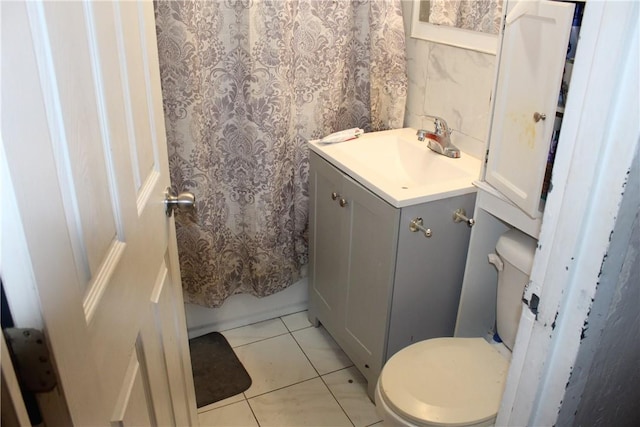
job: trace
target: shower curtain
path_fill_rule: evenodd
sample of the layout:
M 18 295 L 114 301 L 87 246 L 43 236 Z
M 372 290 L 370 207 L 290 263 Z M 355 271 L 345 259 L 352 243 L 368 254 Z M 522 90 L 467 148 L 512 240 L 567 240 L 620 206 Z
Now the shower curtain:
M 229 295 L 242 292 L 265 297 L 297 281 L 307 260 L 308 200 L 308 153 L 305 141 L 342 129 L 360 127 L 368 131 L 402 127 L 406 95 L 405 44 L 400 0 L 271 0 L 220 0 L 216 1 L 159 1 L 155 3 L 160 66 L 172 185 L 179 190 L 191 190 L 196 196 L 196 211 L 190 215 L 179 214 L 176 221 L 181 273 L 186 302 L 212 307 L 220 306 Z

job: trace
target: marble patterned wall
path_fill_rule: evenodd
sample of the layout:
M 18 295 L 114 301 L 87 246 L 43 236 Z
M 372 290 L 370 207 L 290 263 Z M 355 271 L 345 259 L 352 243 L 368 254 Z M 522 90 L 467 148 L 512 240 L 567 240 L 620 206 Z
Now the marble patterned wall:
M 495 56 L 442 44 L 411 38 L 410 32 L 413 2 L 409 0 L 403 0 L 403 9 L 407 42 L 407 54 L 409 83 L 404 126 L 417 128 L 430 127 L 430 120 L 421 116 L 428 114 L 443 117 L 453 130 L 451 141 L 464 151 L 478 158 L 483 158 L 484 154 L 489 124 L 489 113 L 494 77 Z

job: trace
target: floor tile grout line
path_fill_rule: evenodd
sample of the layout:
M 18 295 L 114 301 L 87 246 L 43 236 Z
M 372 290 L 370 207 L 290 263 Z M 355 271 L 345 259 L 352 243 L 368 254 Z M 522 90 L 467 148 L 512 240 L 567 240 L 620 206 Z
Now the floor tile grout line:
M 334 398 L 352 424 L 356 425 L 351 419 L 346 411 L 342 406 L 333 392 L 323 377 L 325 376 L 354 367 L 352 364 L 351 366 L 332 371 L 325 374 L 296 382 L 289 385 L 280 387 L 248 398 L 244 392 L 238 393 L 243 395 L 242 399 L 209 409 L 202 412 L 198 412 L 198 415 L 206 413 L 245 401 L 248 403 L 253 413 L 253 409 L 249 401 L 252 399 L 266 395 L 270 393 L 307 382 L 317 378 L 320 378 L 323 383 Z M 369 427 L 381 421 L 379 420 L 365 427 Z M 213 402 L 211 405 L 217 402 Z
M 245 325 L 227 329 L 217 332 L 222 333 L 239 329 L 254 325 L 261 323 L 268 322 L 277 319 L 281 321 L 284 325 L 286 328 L 286 324 L 284 324 L 284 321 L 282 321 L 281 317 L 276 317 L 271 319 L 267 319 L 260 321 L 255 322 Z
M 353 361 L 350 365 L 324 373 L 319 376 L 324 376 L 338 372 L 344 370 L 354 367 L 355 367 L 355 363 L 354 365 Z
M 262 427 L 257 417 L 251 404 L 252 399 L 265 396 L 271 393 L 278 391 L 319 378 L 338 405 L 353 427 L 356 425 L 327 383 L 324 378 L 324 376 L 337 372 L 348 369 L 354 366 L 353 364 L 349 367 L 343 368 L 339 370 L 333 371 L 326 374 L 299 381 L 286 386 L 283 386 L 248 398 L 243 392 L 243 398 L 237 401 L 216 407 L 202 412 L 198 412 L 198 416 L 213 411 L 227 407 L 242 402 L 247 402 L 258 427 Z M 383 420 L 379 420 L 374 422 L 363 427 L 371 427 L 381 422 Z
M 293 334 L 294 333 L 290 333 L 291 336 L 294 341 L 300 349 L 305 357 L 308 361 L 312 367 L 318 375 L 319 376 L 321 376 L 320 372 L 318 370 L 313 363 L 302 347 L 300 343 L 298 342 Z
M 292 330 L 289 330 L 287 326 L 287 330 L 288 329 L 290 333 L 296 332 L 314 327 L 313 325 L 309 325 L 304 327 Z M 286 324 L 285 325 L 286 327 Z
M 280 337 L 284 335 L 290 334 L 291 333 L 287 331 L 273 336 L 257 339 L 258 340 L 254 341 L 230 347 L 233 349 L 243 347 L 260 342 L 261 342 L 274 338 Z
M 299 311 L 294 313 L 292 313 L 285 315 L 279 316 L 280 319 L 302 313 L 307 312 L 308 312 L 308 309 L 304 309 L 306 310 Z M 284 323 L 284 320 L 283 321 Z
M 302 310 L 292 313 L 285 315 L 279 316 L 280 318 L 289 316 L 305 312 L 308 312 L 308 309 L 303 309 L 305 310 Z
M 242 402 L 244 400 L 246 401 L 247 399 L 243 392 L 237 394 L 243 394 L 243 398 L 239 400 L 215 407 L 201 412 L 199 410 L 202 408 L 197 408 L 198 412 L 198 415 L 202 414 L 218 409 L 232 405 L 236 403 Z M 205 406 L 208 406 L 214 404 L 218 402 L 214 402 L 212 403 Z M 231 396 L 229 398 L 233 397 L 235 396 Z
M 198 417 L 203 414 L 223 408 L 236 404 L 244 402 L 246 402 L 251 411 L 254 418 L 258 427 L 261 427 L 256 415 L 250 403 L 246 397 L 243 398 L 243 399 L 214 408 L 211 409 L 203 412 L 198 412 Z M 244 396 L 244 392 L 243 395 Z
M 282 316 L 271 319 L 269 319 L 238 327 L 229 329 L 222 331 L 218 332 L 224 336 L 225 332 L 231 331 L 243 328 L 272 320 L 279 319 L 285 328 L 285 332 L 280 333 L 272 336 L 267 337 L 263 337 L 255 341 L 250 342 L 230 347 L 235 348 L 245 346 L 253 343 L 262 341 L 279 336 L 284 335 L 287 333 L 291 333 L 306 329 L 313 327 L 312 323 L 311 325 L 292 330 L 288 327 L 282 318 L 286 316 Z M 291 314 L 296 314 L 301 312 L 293 313 Z M 225 339 L 229 340 L 225 335 Z
M 328 389 L 340 406 L 347 417 L 354 426 L 355 427 L 355 423 L 344 408 L 327 383 L 324 377 L 334 373 L 353 368 L 357 369 L 353 363 L 351 366 L 337 370 L 324 374 L 320 376 L 321 379 L 325 384 Z M 367 425 L 364 427 L 370 427 L 382 421 L 381 419 L 373 423 Z M 374 406 L 374 408 L 376 403 L 372 402 Z M 367 397 L 368 400 L 368 394 Z M 376 413 L 377 416 L 377 410 Z
M 289 334 L 316 373 L 317 375 L 313 377 L 303 380 L 284 386 L 250 397 L 247 397 L 246 393 L 247 392 L 243 393 L 246 399 L 248 400 L 252 399 L 256 397 L 262 396 L 275 391 L 281 390 L 288 387 L 306 382 L 316 378 L 320 378 L 322 376 L 309 358 L 300 344 L 293 335 L 290 331 Z M 336 372 L 341 369 L 326 373 Z M 346 369 L 349 367 L 341 368 L 342 369 Z M 352 361 L 353 364 L 348 367 L 354 366 Z
M 246 399 L 247 404 L 249 407 L 258 426 L 259 427 L 261 426 L 259 421 L 250 402 L 249 403 L 249 399 Z
M 320 377 L 321 376 L 316 376 L 303 380 L 301 380 L 297 382 L 284 386 L 262 393 L 247 398 L 248 401 L 255 398 L 264 396 L 273 392 L 279 391 L 284 389 L 310 381 Z
M 312 323 L 308 321 L 308 317 L 307 319 L 307 322 L 309 322 L 309 325 L 304 327 L 293 330 L 289 329 L 289 328 L 283 318 L 288 316 L 305 312 L 309 311 L 308 310 L 304 310 L 299 312 L 290 314 L 290 315 L 281 316 L 280 318 L 281 320 L 285 325 L 289 331 L 290 332 L 294 332 L 299 330 L 306 329 L 310 327 L 314 327 Z
M 309 380 L 320 377 L 320 374 L 306 354 L 291 332 L 287 332 L 273 337 L 264 339 L 256 342 L 264 341 L 269 339 L 279 337 L 289 334 L 313 369 L 316 374 L 316 376 L 303 380 L 289 384 L 285 386 L 279 387 L 275 389 L 249 397 L 246 395 L 246 391 L 242 393 L 247 401 L 256 397 L 265 395 L 274 391 L 280 390 L 291 386 L 296 385 Z M 248 345 L 254 343 L 249 343 Z M 241 345 L 237 347 L 242 347 Z
M 351 424 L 355 427 L 355 423 L 351 419 L 334 394 L 326 383 L 322 376 L 309 358 L 300 344 L 292 333 L 292 337 L 297 344 L 316 372 L 317 372 L 320 379 L 325 386 L 340 408 Z M 339 371 L 340 369 L 324 374 L 327 375 L 333 372 Z M 355 366 L 349 357 L 349 361 L 351 362 L 351 366 Z M 347 369 L 346 367 L 341 369 Z
M 305 312 L 308 310 L 302 310 L 297 312 L 272 318 L 259 321 L 236 327 L 223 330 L 217 332 L 224 334 L 224 332 L 232 331 L 238 329 L 244 328 L 249 326 L 256 325 L 261 323 L 268 322 L 273 320 L 278 319 L 282 322 L 286 329 L 290 332 L 295 332 L 290 330 L 283 319 L 283 317 L 289 316 Z M 295 329 L 298 330 L 305 329 L 313 326 L 312 324 L 299 329 Z
M 299 331 L 313 327 L 313 325 L 308 326 L 301 328 L 293 330 L 293 331 L 289 329 L 281 318 L 277 318 L 281 320 L 285 327 L 286 331 L 272 336 L 266 337 L 262 337 L 254 341 L 249 342 L 234 346 L 231 346 L 232 349 L 241 347 L 266 340 L 284 335 Z M 224 336 L 225 331 L 219 332 Z M 225 335 L 225 339 L 228 341 L 229 340 Z M 240 327 L 234 329 L 239 329 Z
M 320 378 L 323 383 L 329 392 L 343 412 L 353 427 L 355 427 L 355 424 L 345 409 L 337 398 L 334 393 L 321 375 Z
M 321 374 L 315 366 L 304 350 L 302 346 L 297 340 L 293 334 L 292 332 L 291 335 L 294 340 L 305 356 L 314 369 L 315 369 L 319 376 L 326 375 L 337 371 L 355 366 L 354 362 L 345 354 L 345 355 L 350 362 L 351 364 L 347 366 L 336 369 L 325 373 Z M 340 346 L 338 344 L 338 349 L 339 347 L 340 351 L 344 352 Z M 306 329 L 308 328 L 302 328 L 304 329 L 299 329 L 301 330 Z

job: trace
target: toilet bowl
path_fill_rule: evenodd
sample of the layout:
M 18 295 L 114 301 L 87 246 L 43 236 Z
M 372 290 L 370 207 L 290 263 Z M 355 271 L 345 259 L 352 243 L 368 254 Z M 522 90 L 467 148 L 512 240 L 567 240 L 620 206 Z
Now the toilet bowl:
M 414 344 L 397 353 L 387 362 L 378 380 L 375 396 L 376 406 L 386 425 L 409 426 L 440 426 L 444 425 L 467 426 L 477 426 L 492 425 L 499 406 L 509 365 L 507 358 L 483 338 L 436 338 Z
M 509 358 L 521 312 L 521 297 L 531 269 L 537 241 L 516 230 L 510 230 L 501 236 L 496 247 L 497 254 L 492 254 L 488 257 L 498 270 L 497 329 L 505 344 L 491 344 L 483 338 L 435 338 L 413 344 L 401 350 L 390 358 L 384 366 L 376 384 L 375 401 L 377 410 L 386 426 L 489 426 L 494 424 L 502 397 L 509 365 Z

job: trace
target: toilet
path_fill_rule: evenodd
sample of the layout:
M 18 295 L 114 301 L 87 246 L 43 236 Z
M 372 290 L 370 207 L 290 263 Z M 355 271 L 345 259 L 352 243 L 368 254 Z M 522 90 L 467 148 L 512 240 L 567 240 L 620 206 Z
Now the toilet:
M 510 230 L 500 236 L 496 246 L 496 253 L 489 255 L 489 262 L 495 265 L 498 271 L 496 329 L 503 343 L 490 343 L 484 338 L 435 338 L 412 344 L 392 356 L 383 367 L 376 386 L 375 395 L 376 407 L 386 426 L 490 426 L 494 424 L 501 400 L 521 312 L 522 297 L 525 286 L 528 282 L 537 243 L 534 239 L 516 230 Z

